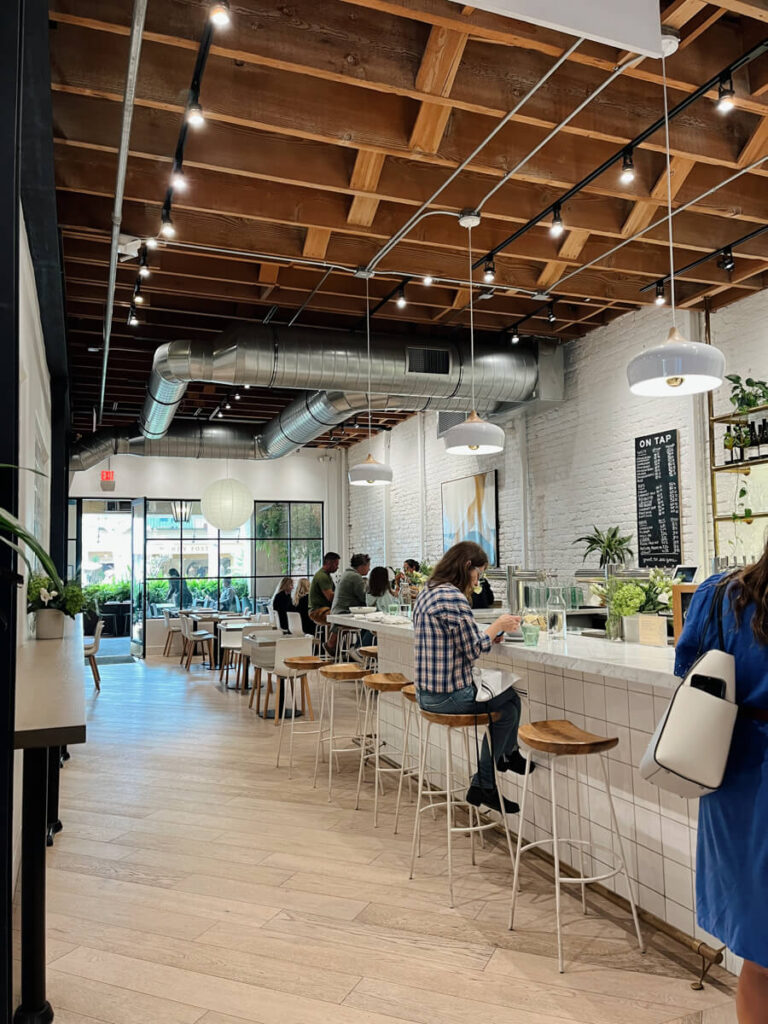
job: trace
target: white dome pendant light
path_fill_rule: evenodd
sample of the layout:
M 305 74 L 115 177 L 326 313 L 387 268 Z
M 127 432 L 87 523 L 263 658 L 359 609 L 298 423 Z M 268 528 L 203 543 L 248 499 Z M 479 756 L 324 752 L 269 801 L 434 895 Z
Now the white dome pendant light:
M 505 435 L 502 428 L 479 417 L 475 409 L 475 381 L 474 336 L 472 258 L 471 233 L 471 224 L 468 224 L 469 284 L 471 374 L 472 395 L 471 400 L 471 411 L 466 420 L 450 428 L 443 436 L 446 453 L 458 455 L 482 455 L 498 453 L 504 449 Z
M 213 527 L 221 531 L 235 530 L 244 524 L 253 513 L 254 499 L 250 491 L 239 481 L 226 477 L 218 480 L 209 485 L 203 493 L 201 501 L 201 509 L 204 519 Z
M 631 392 L 639 396 L 656 397 L 690 395 L 714 390 L 722 384 L 725 373 L 725 357 L 719 349 L 711 345 L 687 340 L 678 331 L 676 321 L 674 252 L 673 243 L 669 129 L 667 95 L 666 61 L 662 56 L 666 144 L 668 218 L 672 325 L 665 343 L 640 353 L 631 360 L 627 367 L 627 376 Z
M 349 468 L 348 477 L 350 485 L 359 486 L 368 486 L 391 485 L 393 481 L 393 472 L 391 467 L 379 462 L 369 453 L 365 461 Z M 366 328 L 368 375 L 368 419 L 369 443 L 371 443 L 372 431 L 371 390 L 371 349 L 370 326 L 369 280 L 366 276 Z

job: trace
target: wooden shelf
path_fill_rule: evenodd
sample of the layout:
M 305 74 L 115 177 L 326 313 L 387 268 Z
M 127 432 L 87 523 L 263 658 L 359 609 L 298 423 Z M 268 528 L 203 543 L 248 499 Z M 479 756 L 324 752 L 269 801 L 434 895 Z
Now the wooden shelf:
M 768 456 L 761 456 L 760 458 L 725 464 L 723 465 L 714 467 L 714 472 L 721 472 L 744 473 L 753 467 L 761 465 L 768 465 Z
M 730 412 L 719 416 L 711 417 L 710 423 L 737 424 L 746 422 L 749 416 L 764 412 L 768 412 L 768 404 L 763 404 L 743 413 Z

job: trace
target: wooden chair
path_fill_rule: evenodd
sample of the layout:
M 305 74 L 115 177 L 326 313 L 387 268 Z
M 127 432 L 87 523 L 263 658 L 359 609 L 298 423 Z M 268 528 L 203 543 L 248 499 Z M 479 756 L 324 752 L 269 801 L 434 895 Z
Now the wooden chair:
M 97 623 L 91 643 L 84 646 L 84 654 L 90 666 L 92 673 L 96 690 L 100 692 L 100 675 L 96 661 L 96 655 L 99 649 L 101 636 L 104 628 L 104 623 L 103 619 L 99 619 Z

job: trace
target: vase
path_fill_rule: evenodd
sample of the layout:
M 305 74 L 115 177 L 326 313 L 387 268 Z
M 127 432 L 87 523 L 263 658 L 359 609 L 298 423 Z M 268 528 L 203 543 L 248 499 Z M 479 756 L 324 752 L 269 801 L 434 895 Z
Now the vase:
M 617 615 L 611 615 L 609 614 L 606 619 L 605 631 L 606 639 L 613 640 L 622 640 L 622 617 Z
M 40 640 L 45 639 L 58 639 L 62 638 L 64 634 L 65 618 L 65 613 L 57 609 L 41 609 L 36 612 L 36 638 Z

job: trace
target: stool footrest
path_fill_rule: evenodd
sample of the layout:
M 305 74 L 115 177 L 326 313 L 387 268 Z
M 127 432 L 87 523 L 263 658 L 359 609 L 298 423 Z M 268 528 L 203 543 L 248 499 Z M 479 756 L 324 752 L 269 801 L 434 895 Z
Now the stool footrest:
M 578 876 L 574 877 L 560 875 L 560 884 L 588 884 L 612 878 L 624 871 L 620 863 L 618 866 L 601 875 L 588 877 Z M 588 840 L 582 840 L 558 837 L 558 845 L 585 846 L 593 850 L 601 850 L 610 854 L 611 859 L 615 858 L 614 852 L 606 847 L 592 843 Z M 550 838 L 524 844 L 519 851 L 520 855 L 530 849 L 538 847 L 553 845 L 554 840 Z

